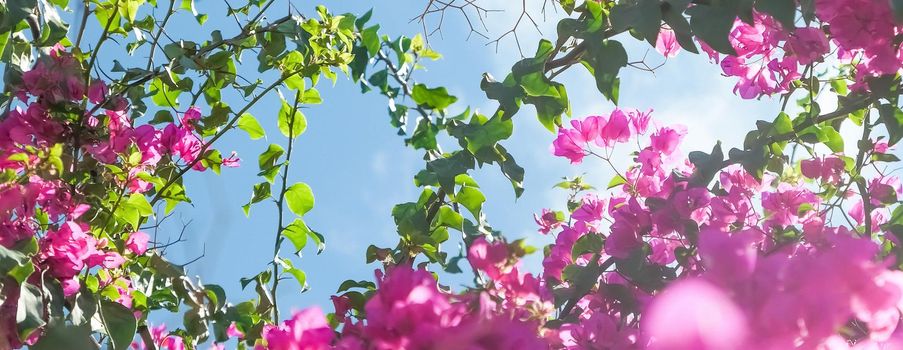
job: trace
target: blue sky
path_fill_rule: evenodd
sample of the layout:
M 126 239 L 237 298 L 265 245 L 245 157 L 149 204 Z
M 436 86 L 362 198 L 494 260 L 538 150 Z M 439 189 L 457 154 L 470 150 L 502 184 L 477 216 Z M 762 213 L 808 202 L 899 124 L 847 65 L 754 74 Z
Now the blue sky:
M 327 249 L 319 256 L 309 247 L 301 258 L 294 257 L 295 265 L 306 271 L 311 289 L 302 295 L 293 280 L 280 284 L 280 305 L 283 312 L 317 304 L 331 312 L 329 297 L 344 279 L 372 279 L 376 264 L 365 265 L 365 250 L 368 245 L 393 246 L 397 241 L 390 212 L 394 204 L 416 200 L 419 193 L 411 178 L 423 167 L 422 154 L 406 147 L 388 122 L 385 99 L 376 94 L 361 95 L 359 87 L 342 77 L 333 88 L 328 81 L 319 86 L 325 103 L 305 110 L 308 121 L 307 132 L 298 139 L 289 181 L 309 183 L 316 196 L 316 206 L 304 219 L 326 237 Z M 180 222 L 192 221 L 185 234 L 186 241 L 168 249 L 167 256 L 176 263 L 192 260 L 203 252 L 204 257 L 188 266 L 189 274 L 224 287 L 233 302 L 255 297 L 252 288 L 242 292 L 238 278 L 251 276 L 268 267 L 272 252 L 276 223 L 275 205 L 266 201 L 255 205 L 247 219 L 240 208 L 250 197 L 252 184 L 262 181 L 257 176 L 256 157 L 270 142 L 285 143 L 275 126 L 279 99 L 274 94 L 251 110 L 268 131 L 269 140 L 250 141 L 240 130 L 228 135 L 215 146 L 226 154 L 234 149 L 245 162 L 239 169 L 225 169 L 219 177 L 210 172 L 189 174 L 186 185 L 194 204 L 181 206 L 161 234 L 177 235 Z M 704 57 L 683 52 L 653 74 L 633 69 L 622 70 L 620 106 L 655 110 L 653 117 L 663 123 L 682 123 L 690 128 L 683 150 L 709 150 L 718 139 L 728 148 L 738 145 L 757 119 L 773 119 L 778 108 L 774 100 L 744 101 L 730 92 L 734 81 L 720 76 L 719 69 Z M 512 238 L 524 237 L 538 247 L 550 241 L 536 232 L 532 214 L 546 207 L 564 208 L 564 193 L 551 187 L 563 177 L 585 174 L 589 182 L 603 187 L 613 175 L 603 164 L 590 160 L 577 168 L 551 154 L 549 147 L 554 136 L 538 123 L 531 107 L 516 115 L 514 136 L 504 144 L 526 170 L 525 193 L 517 201 L 509 184 L 494 167 L 477 171 L 475 175 L 488 199 L 484 209 L 492 226 Z M 468 105 L 490 113 L 495 107 L 478 88 L 484 71 L 502 79 L 520 56 L 512 38 L 503 40 L 498 48 L 478 36 L 466 41 L 468 29 L 461 16 L 452 14 L 445 19 L 442 37 L 434 35 L 429 42 L 445 58 L 427 65 L 429 70 L 418 72 L 414 79 L 432 86 L 443 85 L 459 98 L 457 108 L 462 110 Z M 419 23 L 411 21 L 426 1 L 396 1 L 326 1 L 332 13 L 362 13 L 374 7 L 373 23 L 379 23 L 383 34 L 412 36 L 423 30 Z M 576 118 L 609 112 L 614 106 L 602 98 L 590 77 L 579 66 L 557 79 L 566 84 Z M 485 8 L 506 10 L 489 14 L 487 20 L 492 38 L 512 26 L 520 9 L 503 0 L 484 1 Z M 235 24 L 214 1 L 197 1 L 197 10 L 211 14 L 204 31 L 225 27 L 224 36 L 234 33 Z M 621 36 L 632 62 L 646 56 L 652 66 L 664 59 L 646 44 L 625 35 Z M 174 36 L 200 32 L 191 16 L 181 15 L 173 20 L 169 33 Z M 531 54 L 540 35 L 530 25 L 518 30 L 524 53 Z M 551 11 L 539 25 L 547 38 L 554 34 L 558 15 Z M 540 271 L 540 253 L 524 261 L 527 270 Z M 616 165 L 627 165 L 626 150 L 616 158 Z M 452 285 L 470 280 L 460 275 L 450 278 Z M 283 8 L 270 10 L 273 18 L 285 15 Z M 453 241 L 443 247 L 452 254 L 458 250 Z M 178 325 L 176 316 L 157 315 Z M 306 11 L 312 12 L 312 5 L 304 4 Z

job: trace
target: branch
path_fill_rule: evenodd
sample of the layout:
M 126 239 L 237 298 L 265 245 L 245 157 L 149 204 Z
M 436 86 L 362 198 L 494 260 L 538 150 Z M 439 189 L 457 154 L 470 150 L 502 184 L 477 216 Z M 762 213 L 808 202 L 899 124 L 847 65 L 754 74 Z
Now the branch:
M 283 220 L 285 199 L 285 195 L 288 187 L 287 182 L 294 141 L 293 127 L 295 120 L 296 114 L 301 98 L 301 90 L 295 92 L 296 93 L 292 111 L 290 115 L 288 126 L 289 133 L 288 138 L 288 145 L 282 178 L 281 189 L 279 196 L 276 202 L 278 219 L 274 246 L 272 263 L 273 271 L 273 281 L 271 291 L 273 306 L 273 323 L 279 323 L 279 314 L 277 302 L 277 290 L 279 279 L 279 265 L 276 261 L 279 255 L 281 245 L 283 242 L 282 232 L 284 231 Z
M 282 84 L 288 78 L 298 73 L 297 71 L 284 75 L 265 89 L 244 107 L 240 111 L 236 112 L 229 122 L 206 143 L 202 147 L 197 158 L 190 162 L 177 173 L 175 177 L 171 179 L 158 191 L 150 202 L 153 205 L 160 200 L 163 193 L 178 179 L 188 172 L 191 168 L 202 160 L 202 156 L 209 149 L 212 144 L 220 138 L 228 131 L 235 127 L 235 124 L 241 116 L 246 112 L 269 92 Z
M 153 65 L 153 60 L 156 49 L 158 47 L 159 39 L 165 28 L 168 22 L 171 17 L 175 12 L 174 10 L 175 0 L 170 0 L 169 7 L 166 14 L 157 31 L 153 38 L 150 50 L 148 61 L 145 70 L 149 70 Z

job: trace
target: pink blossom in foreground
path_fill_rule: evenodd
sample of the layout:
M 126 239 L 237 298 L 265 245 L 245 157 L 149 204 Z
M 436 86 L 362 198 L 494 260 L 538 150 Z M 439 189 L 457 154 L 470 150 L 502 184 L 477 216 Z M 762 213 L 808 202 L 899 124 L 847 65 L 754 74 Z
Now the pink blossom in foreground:
M 830 48 L 827 37 L 821 29 L 817 28 L 797 28 L 789 37 L 787 42 L 788 47 L 784 49 L 790 52 L 798 58 L 799 64 L 804 65 L 822 61 L 824 56 L 829 52 Z
M 261 336 L 266 342 L 266 347 L 258 346 L 257 349 L 284 350 L 316 350 L 329 349 L 334 335 L 332 330 L 329 326 L 324 315 L 319 308 L 314 307 L 294 313 L 291 319 L 287 320 L 278 326 L 268 325 L 264 327 Z

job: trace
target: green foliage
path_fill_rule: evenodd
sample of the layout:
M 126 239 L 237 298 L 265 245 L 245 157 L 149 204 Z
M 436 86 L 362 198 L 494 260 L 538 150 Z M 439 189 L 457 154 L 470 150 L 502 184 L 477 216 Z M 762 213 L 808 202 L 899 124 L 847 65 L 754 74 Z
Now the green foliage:
M 253 141 L 266 136 L 265 132 L 263 128 L 254 116 L 249 113 L 244 113 L 238 120 L 238 127 L 242 130 L 246 132 Z
M 131 342 L 137 329 L 137 322 L 131 310 L 118 303 L 104 300 L 100 302 L 99 315 L 106 333 L 109 336 L 110 348 L 116 350 L 127 349 Z
M 285 193 L 285 200 L 290 210 L 298 216 L 303 216 L 314 207 L 314 197 L 311 189 L 306 183 L 296 183 L 287 189 Z

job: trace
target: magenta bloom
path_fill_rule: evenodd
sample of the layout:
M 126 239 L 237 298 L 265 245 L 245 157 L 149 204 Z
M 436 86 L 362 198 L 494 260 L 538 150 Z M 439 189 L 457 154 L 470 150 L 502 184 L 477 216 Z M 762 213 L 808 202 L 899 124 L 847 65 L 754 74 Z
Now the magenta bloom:
M 599 137 L 595 142 L 601 146 L 610 147 L 617 143 L 627 142 L 631 138 L 630 125 L 630 121 L 625 113 L 619 109 L 615 109 L 602 129 L 601 129 Z
M 804 65 L 822 61 L 824 56 L 828 53 L 830 49 L 828 39 L 824 32 L 819 28 L 810 28 L 798 28 L 792 33 L 788 39 L 786 49 L 788 49 L 799 59 L 799 64 Z
M 801 170 L 803 175 L 809 178 L 816 179 L 820 179 L 825 182 L 836 184 L 841 182 L 845 167 L 845 164 L 843 160 L 837 157 L 831 156 L 823 157 L 809 159 L 801 161 Z
M 572 129 L 560 128 L 558 131 L 558 136 L 553 142 L 553 155 L 567 158 L 574 164 L 581 163 L 586 154 L 584 147 L 586 145 L 586 141 L 578 131 Z
M 672 29 L 668 28 L 662 28 L 657 39 L 655 46 L 657 51 L 667 58 L 671 58 L 676 56 L 679 53 L 680 49 L 675 33 Z
M 541 215 L 534 214 L 534 220 L 539 226 L 539 232 L 543 234 L 548 234 L 552 230 L 557 228 L 561 226 L 561 221 L 558 217 L 557 213 L 549 209 L 544 208 Z
M 266 325 L 261 334 L 262 338 L 266 340 L 267 347 L 258 346 L 257 349 L 282 350 L 316 350 L 329 349 L 334 335 L 332 330 L 329 326 L 324 315 L 318 307 L 313 307 L 294 313 L 291 319 L 285 321 L 278 326 Z
M 149 236 L 145 233 L 141 231 L 137 231 L 129 235 L 128 239 L 126 241 L 126 248 L 134 254 L 137 255 L 142 255 L 147 249 L 149 240 Z
M 796 187 L 786 183 L 782 183 L 775 192 L 762 192 L 762 206 L 770 215 L 767 220 L 769 223 L 783 226 L 794 225 L 800 223 L 800 215 L 799 210 L 802 205 L 807 204 L 816 207 L 819 202 L 819 198 L 813 193 L 807 189 L 800 187 Z
M 648 349 L 667 350 L 716 350 L 741 348 L 748 334 L 747 322 L 741 310 L 725 293 L 709 283 L 699 280 L 686 280 L 675 283 L 655 299 L 643 318 L 643 326 L 652 342 Z
M 497 279 L 501 276 L 502 270 L 507 261 L 508 255 L 507 245 L 500 242 L 489 243 L 484 237 L 479 237 L 472 242 L 468 250 L 467 259 L 473 267 L 486 273 L 492 279 Z
M 108 89 L 104 81 L 100 80 L 94 80 L 89 87 L 88 92 L 88 100 L 93 103 L 99 103 L 103 102 L 108 92 Z
M 379 288 L 377 292 L 365 305 L 367 321 L 362 334 L 370 341 L 373 349 L 418 349 L 433 343 L 444 329 L 458 324 L 460 317 L 452 317 L 454 313 L 453 307 L 446 296 L 439 291 L 435 280 L 429 272 L 422 270 L 414 270 L 406 266 L 396 266 L 390 270 L 378 281 Z

